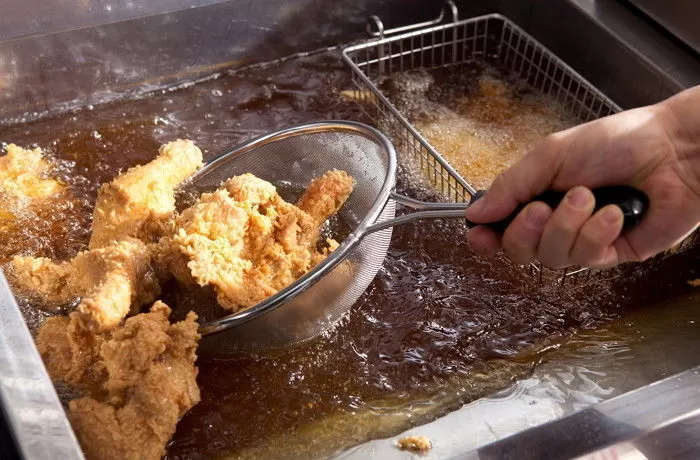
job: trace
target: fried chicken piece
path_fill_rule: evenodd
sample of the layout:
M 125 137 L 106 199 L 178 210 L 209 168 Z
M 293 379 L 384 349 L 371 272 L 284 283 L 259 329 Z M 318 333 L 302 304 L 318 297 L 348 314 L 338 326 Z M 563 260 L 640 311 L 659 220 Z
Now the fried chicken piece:
M 190 312 L 184 321 L 173 324 L 168 323 L 170 308 L 158 300 L 148 313 L 135 315 L 110 332 L 100 334 L 81 329 L 79 316 L 73 315 L 68 318 L 52 318 L 41 328 L 37 341 L 41 354 L 53 379 L 67 381 L 84 390 L 89 395 L 70 401 L 68 416 L 88 459 L 160 459 L 165 451 L 165 445 L 173 434 L 178 420 L 201 399 L 196 381 L 197 369 L 195 365 L 197 344 L 200 338 L 195 314 Z M 83 372 L 81 376 L 65 371 L 74 369 L 77 362 L 82 369 L 87 362 L 92 373 Z
M 151 264 L 151 253 L 146 244 L 137 239 L 129 238 L 100 248 L 82 252 L 68 262 L 55 262 L 47 258 L 23 257 L 15 257 L 11 263 L 11 276 L 15 286 L 40 296 L 46 301 L 57 304 L 65 304 L 76 298 L 81 298 L 76 310 L 83 318 L 87 327 L 97 330 L 107 330 L 117 325 L 130 313 L 136 312 L 138 307 L 154 301 L 160 293 L 160 285 Z
M 161 146 L 159 150 L 159 157 L 147 164 L 133 167 L 109 183 L 100 186 L 93 216 L 92 234 L 89 246 L 92 249 L 101 247 L 126 237 L 135 237 L 147 242 L 153 242 L 166 233 L 175 209 L 174 189 L 202 166 L 202 151 L 190 140 L 178 140 Z
M 58 193 L 63 187 L 58 181 L 46 177 L 50 168 L 49 163 L 43 158 L 41 149 L 37 148 L 30 150 L 19 147 L 14 144 L 8 144 L 6 156 L 0 157 L 0 189 L 3 193 L 18 199 L 40 199 L 49 197 Z
M 17 226 L 21 225 L 18 221 L 26 212 L 28 208 L 34 204 L 43 202 L 49 198 L 55 196 L 64 190 L 64 186 L 54 179 L 46 177 L 50 169 L 49 163 L 43 158 L 41 149 L 37 148 L 30 150 L 19 147 L 10 143 L 7 147 L 7 154 L 0 157 L 0 199 L 3 204 L 0 210 L 0 232 L 9 234 L 17 231 Z
M 202 152 L 190 141 L 178 140 L 161 146 L 158 158 L 145 165 L 135 167 L 100 188 L 93 216 L 90 250 L 80 253 L 70 261 L 58 263 L 46 258 L 17 257 L 12 260 L 16 283 L 19 287 L 43 297 L 45 301 L 56 304 L 65 304 L 78 297 L 81 301 L 76 310 L 84 316 L 87 326 L 101 330 L 106 330 L 120 323 L 129 312 L 134 313 L 140 306 L 154 301 L 161 289 L 151 265 L 151 255 L 146 243 L 158 238 L 170 226 L 175 207 L 174 189 L 202 165 Z
M 278 194 L 273 185 L 250 174 L 246 174 L 229 179 L 222 188 L 212 193 L 202 195 L 198 201 L 176 218 L 174 236 L 161 242 L 159 249 L 159 261 L 182 282 L 214 286 L 219 304 L 224 308 L 235 311 L 253 306 L 287 286 L 328 255 L 329 249 L 317 251 L 319 228 L 332 213 L 336 212 L 352 191 L 353 179 L 344 172 L 331 171 L 312 183 L 300 202 L 310 213 L 284 201 Z M 328 241 L 330 251 L 338 246 L 336 242 Z

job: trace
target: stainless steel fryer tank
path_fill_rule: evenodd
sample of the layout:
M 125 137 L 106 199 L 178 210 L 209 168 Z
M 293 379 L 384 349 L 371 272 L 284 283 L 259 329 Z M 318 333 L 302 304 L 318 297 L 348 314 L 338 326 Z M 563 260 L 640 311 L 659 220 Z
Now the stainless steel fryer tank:
M 64 1 L 48 6 L 38 0 L 23 2 L 9 0 L 0 7 L 0 127 L 59 111 L 153 90 L 205 76 L 222 69 L 280 57 L 300 51 L 365 39 L 365 17 L 377 13 L 390 27 L 430 20 L 440 11 L 437 4 L 429 0 L 374 0 L 328 2 L 267 0 L 260 2 L 210 0 L 150 2 L 148 8 L 137 9 L 128 1 Z M 501 13 L 535 37 L 623 108 L 654 102 L 700 81 L 700 60 L 621 3 L 590 0 L 495 1 L 456 1 L 462 19 L 488 13 Z M 6 291 L 2 299 L 3 321 L 0 356 L 0 397 L 3 407 L 0 431 L 4 427 L 1 454 L 29 458 L 72 458 L 82 457 L 37 355 L 14 301 Z M 640 401 L 655 394 L 654 388 L 663 388 L 671 403 L 667 411 L 658 411 L 644 427 L 653 432 L 671 419 L 687 421 L 686 428 L 698 421 L 691 412 L 700 407 L 700 402 L 684 393 L 696 382 L 697 369 L 688 369 L 687 373 L 622 397 L 622 403 L 601 408 L 598 412 L 620 417 L 640 416 Z M 508 447 L 501 443 L 475 454 L 457 450 L 454 455 L 475 458 L 507 458 Z M 602 437 L 596 440 L 601 449 L 624 438 Z M 530 431 L 514 435 L 510 442 L 533 439 Z M 619 408 L 634 403 L 639 412 L 619 414 Z M 13 393 L 20 384 L 26 391 Z

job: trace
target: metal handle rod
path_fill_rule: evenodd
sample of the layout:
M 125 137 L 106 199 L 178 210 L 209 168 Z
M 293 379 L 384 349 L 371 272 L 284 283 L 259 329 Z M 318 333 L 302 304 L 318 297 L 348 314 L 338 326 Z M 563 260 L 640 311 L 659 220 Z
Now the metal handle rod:
M 10 433 L 18 458 L 45 460 L 58 458 L 69 460 L 85 460 L 81 449 L 64 411 L 27 326 L 2 270 L 0 269 L 0 345 L 3 355 L 0 359 L 0 410 L 4 410 L 5 423 Z
M 439 24 L 445 19 L 445 11 L 449 10 L 452 16 L 453 22 L 458 22 L 458 9 L 452 0 L 447 0 L 441 10 L 439 17 L 433 20 L 407 25 L 385 30 L 383 23 L 379 17 L 375 15 L 369 16 L 367 24 L 367 32 L 372 37 L 384 38 L 385 36 L 417 29 Z M 374 25 L 376 27 L 376 31 L 372 29 Z
M 428 202 L 411 198 L 394 192 L 391 192 L 389 197 L 398 203 L 416 210 L 432 210 L 436 211 L 443 210 L 460 210 L 464 211 L 470 203 L 460 203 L 454 202 L 450 203 L 434 202 Z
M 453 218 L 465 218 L 465 211 L 470 203 L 445 203 L 427 202 L 411 198 L 392 192 L 390 196 L 395 202 L 418 211 L 405 214 L 396 218 L 374 224 L 370 226 L 365 230 L 364 235 L 365 235 L 388 228 L 424 219 Z

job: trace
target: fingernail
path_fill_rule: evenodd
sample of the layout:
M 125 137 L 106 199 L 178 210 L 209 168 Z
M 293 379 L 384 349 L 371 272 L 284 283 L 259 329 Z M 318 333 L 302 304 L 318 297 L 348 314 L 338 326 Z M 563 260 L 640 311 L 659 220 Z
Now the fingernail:
M 584 187 L 574 187 L 567 195 L 567 200 L 570 205 L 574 208 L 579 209 L 584 208 L 588 204 L 590 200 L 592 195 L 590 191 Z
M 546 206 L 533 205 L 528 207 L 526 215 L 527 222 L 534 228 L 543 228 L 548 220 L 550 215 L 550 213 Z
M 483 197 L 478 199 L 471 204 L 467 207 L 467 215 L 472 215 L 472 216 L 480 214 L 484 209 L 486 202 L 485 204 L 485 200 Z
M 603 221 L 607 224 L 612 225 L 618 223 L 621 217 L 621 213 L 620 209 L 616 206 L 610 206 L 603 210 L 602 217 Z

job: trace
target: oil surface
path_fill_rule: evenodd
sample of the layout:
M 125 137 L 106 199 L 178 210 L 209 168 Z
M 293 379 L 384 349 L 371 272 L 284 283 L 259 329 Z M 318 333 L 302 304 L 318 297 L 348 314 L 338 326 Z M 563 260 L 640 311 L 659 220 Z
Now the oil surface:
M 603 275 L 575 289 L 536 285 L 523 271 L 502 259 L 484 260 L 472 255 L 465 242 L 465 228 L 458 222 L 437 221 L 396 227 L 385 265 L 344 323 L 327 336 L 274 356 L 246 356 L 221 361 L 200 356 L 198 381 L 202 390 L 202 401 L 184 417 L 167 449 L 169 459 L 224 458 L 305 458 L 325 456 L 368 439 L 387 436 L 455 409 L 464 403 L 510 385 L 513 380 L 529 375 L 552 343 L 562 349 L 575 331 L 595 329 L 659 292 L 668 297 L 690 291 L 688 284 L 660 275 L 652 283 L 646 281 L 653 264 L 613 279 Z M 74 195 L 83 204 L 70 211 L 58 206 L 46 220 L 73 230 L 55 232 L 50 225 L 27 228 L 21 240 L 0 240 L 0 256 L 5 260 L 16 252 L 65 258 L 87 246 L 90 212 L 98 186 L 128 167 L 153 159 L 160 144 L 176 138 L 194 139 L 208 159 L 253 136 L 305 121 L 324 119 L 342 119 L 369 122 L 355 103 L 338 97 L 338 91 L 350 88 L 350 75 L 334 51 L 251 68 L 220 78 L 143 98 L 95 107 L 52 118 L 0 129 L 0 140 L 26 146 L 38 144 L 63 166 Z M 697 263 L 697 250 L 654 263 L 697 277 L 690 272 Z M 437 198 L 429 191 L 421 190 L 404 175 L 399 177 L 399 191 L 418 198 Z M 44 316 L 25 304 L 25 315 L 35 326 Z M 178 302 L 178 295 L 170 295 L 167 302 Z
M 428 70 L 420 69 L 384 77 L 379 83 L 390 99 L 435 149 L 442 154 L 465 179 L 478 189 L 487 189 L 497 175 L 515 162 L 547 135 L 574 126 L 578 121 L 552 98 L 535 91 L 503 70 L 490 64 L 477 62 L 468 63 Z

